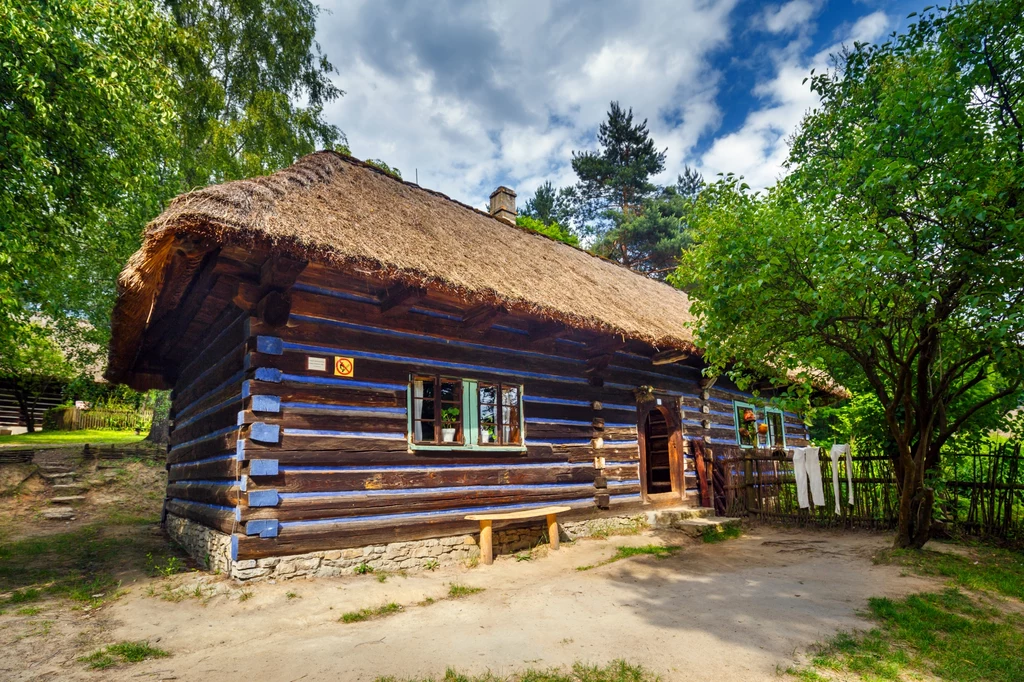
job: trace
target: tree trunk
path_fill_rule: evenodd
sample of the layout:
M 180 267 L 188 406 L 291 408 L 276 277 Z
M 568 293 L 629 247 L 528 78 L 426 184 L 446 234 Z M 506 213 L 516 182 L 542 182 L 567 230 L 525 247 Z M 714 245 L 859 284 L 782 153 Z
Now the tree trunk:
M 28 433 L 33 433 L 35 430 L 35 425 L 33 412 L 23 391 L 15 386 L 13 393 L 18 404 L 20 414 L 22 419 L 25 424 Z
M 145 440 L 160 445 L 167 445 L 169 442 L 169 419 L 170 397 L 169 392 L 163 391 L 157 395 L 154 405 L 153 413 L 153 419 L 150 431 Z
M 915 464 L 909 467 L 902 467 L 896 462 L 897 479 L 900 497 L 897 532 L 894 541 L 894 548 L 906 548 L 921 549 L 931 537 L 931 532 L 934 502 L 934 490 L 925 486 L 918 459 L 925 457 L 926 453 L 915 451 L 914 456 Z

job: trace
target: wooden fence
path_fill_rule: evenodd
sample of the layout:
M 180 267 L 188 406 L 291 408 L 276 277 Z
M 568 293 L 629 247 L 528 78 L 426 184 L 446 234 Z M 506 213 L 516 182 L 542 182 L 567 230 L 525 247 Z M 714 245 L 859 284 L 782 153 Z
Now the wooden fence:
M 825 506 L 802 509 L 798 506 L 793 461 L 761 449 L 756 452 L 735 447 L 716 447 L 710 456 L 713 491 L 707 491 L 719 514 L 741 514 L 772 522 L 831 527 L 888 529 L 897 526 L 899 495 L 891 463 L 887 456 L 857 455 L 852 457 L 853 506 L 848 503 L 849 491 L 845 457 L 839 460 L 838 469 L 840 512 L 836 514 L 832 462 L 825 449 L 819 457 Z M 943 522 L 949 534 L 985 536 L 1024 543 L 1024 471 L 1020 444 L 1000 446 L 988 452 L 943 455 L 944 479 L 936 482 L 936 519 Z
M 122 410 L 102 408 L 83 409 L 74 407 L 66 408 L 53 408 L 47 411 L 43 425 L 44 429 L 68 431 L 94 429 L 132 430 L 133 429 L 148 430 L 153 418 L 153 413 L 152 409 L 128 410 Z

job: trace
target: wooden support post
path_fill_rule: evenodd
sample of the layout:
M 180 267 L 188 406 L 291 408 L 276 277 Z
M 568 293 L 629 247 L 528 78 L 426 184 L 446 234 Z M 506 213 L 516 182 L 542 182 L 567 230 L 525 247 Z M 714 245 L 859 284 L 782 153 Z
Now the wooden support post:
M 753 461 L 753 453 L 749 452 L 744 452 L 744 470 L 745 510 L 748 513 L 754 513 L 754 498 Z
M 557 514 L 548 514 L 546 516 L 548 528 L 548 535 L 550 548 L 554 550 L 559 549 L 559 531 L 557 521 Z
M 480 520 L 480 552 L 482 562 L 486 565 L 491 565 L 493 562 L 493 552 L 492 521 L 488 520 Z

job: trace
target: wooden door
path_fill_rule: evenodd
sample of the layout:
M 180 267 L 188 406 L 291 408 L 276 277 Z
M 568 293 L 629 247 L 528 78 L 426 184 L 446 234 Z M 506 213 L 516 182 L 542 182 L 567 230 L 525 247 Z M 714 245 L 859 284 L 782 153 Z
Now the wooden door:
M 683 468 L 684 464 L 681 421 L 677 399 L 666 396 L 655 398 L 638 406 L 638 437 L 641 459 L 640 473 L 642 490 L 645 501 L 680 500 L 685 493 L 685 488 Z

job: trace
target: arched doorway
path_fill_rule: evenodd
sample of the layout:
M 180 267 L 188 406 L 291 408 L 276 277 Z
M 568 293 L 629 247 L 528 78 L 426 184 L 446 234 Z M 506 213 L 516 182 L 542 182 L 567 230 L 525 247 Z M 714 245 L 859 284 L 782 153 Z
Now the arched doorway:
M 640 455 L 640 473 L 642 492 L 646 501 L 676 503 L 683 498 L 685 489 L 682 427 L 678 397 L 654 395 L 652 399 L 638 404 L 638 436 Z
M 667 493 L 672 493 L 671 460 L 669 450 L 669 443 L 670 433 L 667 421 L 660 410 L 655 409 L 649 412 L 644 424 L 646 472 L 646 490 L 649 495 Z

